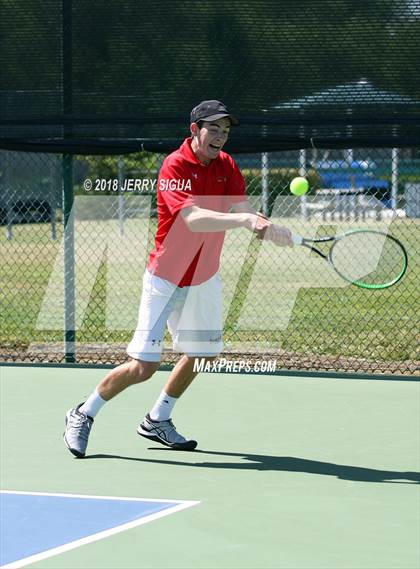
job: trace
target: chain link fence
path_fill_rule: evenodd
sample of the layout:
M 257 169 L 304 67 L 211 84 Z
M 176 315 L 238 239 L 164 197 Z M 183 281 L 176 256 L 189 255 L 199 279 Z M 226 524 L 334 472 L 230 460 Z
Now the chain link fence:
M 420 153 L 418 149 L 363 149 L 347 150 L 307 150 L 234 156 L 247 182 L 247 192 L 253 205 L 272 219 L 305 236 L 333 235 L 353 227 L 387 230 L 403 242 L 409 254 L 409 268 L 401 283 L 389 289 L 373 291 L 362 290 L 336 278 L 327 263 L 297 248 L 277 249 L 271 243 L 257 242 L 246 229 L 227 232 L 220 266 L 224 290 L 224 327 L 225 353 L 236 359 L 269 358 L 276 361 L 277 369 L 346 371 L 403 374 L 419 373 L 419 276 L 418 244 L 420 240 Z M 1 361 L 64 362 L 70 350 L 78 363 L 118 363 L 126 360 L 125 348 L 136 325 L 142 275 L 153 240 L 156 223 L 156 176 L 164 156 L 146 152 L 119 157 L 75 156 L 71 163 L 74 200 L 70 227 L 74 229 L 74 246 L 70 250 L 64 246 L 62 193 L 63 181 L 63 159 L 58 155 L 0 152 L 1 294 L 0 355 Z M 297 175 L 308 177 L 311 190 L 303 197 L 291 196 L 288 183 Z M 75 331 L 75 345 L 64 344 L 64 332 L 70 320 Z M 74 288 L 65 275 L 66 253 L 74 264 Z M 162 361 L 172 363 L 176 358 L 168 338 Z

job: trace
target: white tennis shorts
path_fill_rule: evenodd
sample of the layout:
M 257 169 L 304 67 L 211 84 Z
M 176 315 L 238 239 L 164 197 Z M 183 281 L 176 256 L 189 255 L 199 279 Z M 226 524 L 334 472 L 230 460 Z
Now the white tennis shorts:
M 181 352 L 189 356 L 201 357 L 210 356 L 217 356 L 223 348 L 222 335 L 222 301 L 221 280 L 218 273 L 202 284 L 186 287 L 178 287 L 166 280 L 151 274 L 146 270 L 143 279 L 143 287 L 137 326 L 132 339 L 127 348 L 128 355 L 135 359 L 154 362 L 160 361 L 165 331 L 167 325 L 172 338 L 174 351 Z

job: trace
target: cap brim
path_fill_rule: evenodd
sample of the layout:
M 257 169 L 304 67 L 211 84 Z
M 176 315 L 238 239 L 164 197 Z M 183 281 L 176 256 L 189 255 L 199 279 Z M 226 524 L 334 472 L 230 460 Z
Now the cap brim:
M 207 122 L 214 121 L 226 117 L 230 119 L 232 127 L 233 126 L 235 126 L 239 125 L 239 121 L 237 118 L 230 114 L 224 113 L 221 113 L 213 115 L 199 119 L 200 120 Z

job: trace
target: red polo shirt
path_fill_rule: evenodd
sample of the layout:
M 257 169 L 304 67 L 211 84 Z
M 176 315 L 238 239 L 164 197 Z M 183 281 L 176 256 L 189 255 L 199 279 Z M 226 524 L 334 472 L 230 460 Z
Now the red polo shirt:
M 181 209 L 195 205 L 203 208 L 226 213 L 234 203 L 244 202 L 245 198 L 245 182 L 232 157 L 223 151 L 207 166 L 202 164 L 195 156 L 191 148 L 191 138 L 187 138 L 179 149 L 167 156 L 160 170 L 157 183 L 157 197 L 158 223 L 155 239 L 155 246 L 149 257 L 147 268 L 150 272 L 179 286 L 197 285 L 209 279 L 218 271 L 225 232 L 200 233 L 190 231 L 179 213 Z

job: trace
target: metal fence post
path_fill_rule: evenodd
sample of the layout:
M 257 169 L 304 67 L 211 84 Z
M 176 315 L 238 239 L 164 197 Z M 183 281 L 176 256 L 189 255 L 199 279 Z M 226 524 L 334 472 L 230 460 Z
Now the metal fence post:
M 65 359 L 66 363 L 73 363 L 76 361 L 75 354 L 75 265 L 74 242 L 74 215 L 72 210 L 74 201 L 73 182 L 73 157 L 69 154 L 63 154 L 63 212 L 64 234 L 63 244 L 64 248 L 64 327 Z
M 300 149 L 299 154 L 299 176 L 303 177 L 307 177 L 306 162 L 307 157 L 306 154 L 306 149 Z M 300 199 L 302 218 L 307 221 L 308 218 L 307 203 L 306 195 L 302 195 Z
M 268 174 L 268 153 L 265 152 L 261 154 L 261 176 L 262 186 L 261 201 L 262 211 L 263 215 L 268 216 L 269 212 L 269 197 Z
M 397 147 L 392 149 L 392 153 L 391 170 L 392 168 L 391 177 L 391 200 L 390 202 L 391 208 L 394 212 L 398 206 L 398 151 Z
M 125 207 L 125 198 L 122 189 L 125 177 L 124 160 L 122 156 L 120 156 L 117 163 L 118 179 L 118 215 L 119 231 L 121 236 L 125 235 L 124 234 L 124 229 Z
M 72 363 L 76 362 L 75 349 L 75 266 L 74 243 L 74 224 L 73 205 L 74 199 L 73 176 L 73 158 L 71 154 L 63 154 L 62 164 L 63 168 L 63 211 L 64 237 L 63 241 L 64 247 L 64 337 L 65 359 L 66 363 Z M 72 33 L 72 0 L 62 0 L 62 28 L 63 40 L 62 47 L 63 115 L 71 118 L 73 111 L 73 86 Z M 72 126 L 64 124 L 63 133 L 63 138 L 71 138 L 73 133 Z

